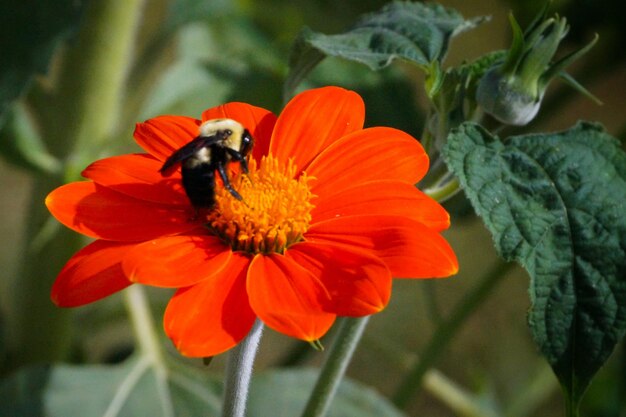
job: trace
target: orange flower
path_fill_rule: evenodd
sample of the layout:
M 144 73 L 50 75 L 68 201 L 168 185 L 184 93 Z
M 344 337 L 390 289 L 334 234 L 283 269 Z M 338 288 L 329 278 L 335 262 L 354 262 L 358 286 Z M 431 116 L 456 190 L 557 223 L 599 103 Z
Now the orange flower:
M 137 125 L 134 138 L 148 154 L 121 155 L 94 162 L 82 174 L 91 181 L 70 183 L 53 191 L 45 201 L 50 211 L 62 224 L 97 240 L 75 254 L 61 271 L 52 289 L 52 298 L 58 306 L 71 307 L 93 302 L 135 283 L 178 289 L 169 303 L 164 316 L 165 331 L 184 356 L 212 356 L 230 349 L 246 336 L 257 316 L 269 327 L 290 336 L 309 341 L 318 340 L 330 327 L 337 316 L 365 316 L 381 311 L 389 301 L 392 277 L 428 278 L 454 275 L 459 267 L 454 253 L 439 233 L 450 225 L 447 211 L 413 186 L 428 170 L 428 158 L 417 140 L 398 130 L 384 127 L 364 128 L 364 105 L 358 94 L 334 86 L 302 92 L 289 103 L 278 118 L 267 110 L 242 103 L 230 103 L 204 111 L 201 120 L 178 116 L 160 116 Z M 200 123 L 214 118 L 231 118 L 245 126 L 255 139 L 248 176 L 230 171 L 231 182 L 244 201 L 235 200 L 219 183 L 216 189 L 216 204 L 213 210 L 196 210 L 188 200 L 181 183 L 180 170 L 165 178 L 158 171 L 171 153 L 197 136 Z

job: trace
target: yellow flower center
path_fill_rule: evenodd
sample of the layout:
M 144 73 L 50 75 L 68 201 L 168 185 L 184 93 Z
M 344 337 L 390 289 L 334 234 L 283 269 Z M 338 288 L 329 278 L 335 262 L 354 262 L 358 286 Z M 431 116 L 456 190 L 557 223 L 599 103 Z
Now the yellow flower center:
M 209 214 L 208 225 L 235 250 L 253 253 L 283 253 L 288 246 L 301 240 L 311 221 L 311 211 L 314 206 L 310 202 L 312 196 L 309 183 L 312 178 L 303 173 L 298 178 L 294 178 L 297 170 L 291 159 L 286 165 L 270 155 L 262 158 L 259 168 L 253 159 L 249 164 L 249 175 L 240 174 L 231 179 L 232 185 L 244 199 L 242 201 L 236 200 L 224 187 L 217 187 L 215 193 L 216 204 L 214 210 Z

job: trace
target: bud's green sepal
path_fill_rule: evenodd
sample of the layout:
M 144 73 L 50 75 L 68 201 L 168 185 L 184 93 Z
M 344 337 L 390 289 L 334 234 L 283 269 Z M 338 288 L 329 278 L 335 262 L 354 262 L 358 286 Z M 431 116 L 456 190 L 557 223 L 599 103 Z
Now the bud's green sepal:
M 512 125 L 524 125 L 530 122 L 537 114 L 549 82 L 557 75 L 561 76 L 578 90 L 590 96 L 587 91 L 575 82 L 563 72 L 566 67 L 589 50 L 597 40 L 597 36 L 587 45 L 555 62 L 551 62 L 561 42 L 568 32 L 567 19 L 558 17 L 545 19 L 545 8 L 527 30 L 524 34 L 512 14 L 510 20 L 513 31 L 513 41 L 504 62 L 488 71 L 480 81 L 476 95 L 476 100 L 487 113 L 504 123 Z

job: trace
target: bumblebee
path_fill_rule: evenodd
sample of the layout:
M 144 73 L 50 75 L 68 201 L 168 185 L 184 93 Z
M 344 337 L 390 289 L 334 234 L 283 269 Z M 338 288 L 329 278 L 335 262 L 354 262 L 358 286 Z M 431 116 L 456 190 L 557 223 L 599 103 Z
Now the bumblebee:
M 163 176 L 169 175 L 177 164 L 181 162 L 182 180 L 184 189 L 192 205 L 197 208 L 211 208 L 215 203 L 215 173 L 217 172 L 223 182 L 224 186 L 235 199 L 242 200 L 241 195 L 232 187 L 225 168 L 229 163 L 234 161 L 240 164 L 244 173 L 248 173 L 247 157 L 253 146 L 254 141 L 248 130 L 239 123 L 231 119 L 214 119 L 204 122 L 199 128 L 199 135 L 190 142 L 174 152 L 165 162 L 160 170 Z

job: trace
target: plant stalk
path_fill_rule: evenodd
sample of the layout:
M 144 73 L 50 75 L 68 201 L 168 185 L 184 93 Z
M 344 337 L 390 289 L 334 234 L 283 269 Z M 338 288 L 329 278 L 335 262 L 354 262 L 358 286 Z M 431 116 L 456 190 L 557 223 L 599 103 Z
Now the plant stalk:
M 99 152 L 101 142 L 117 119 L 119 105 L 124 89 L 124 82 L 143 0 L 92 0 L 88 5 L 77 40 L 67 53 L 54 94 L 49 97 L 46 114 L 38 115 L 42 133 L 50 152 L 65 162 L 66 177 L 75 178 L 84 161 L 76 155 L 94 155 Z M 9 345 L 10 367 L 14 368 L 27 363 L 59 361 L 66 357 L 70 346 L 69 313 L 53 306 L 49 294 L 51 285 L 63 265 L 83 244 L 82 236 L 61 227 L 46 240 L 33 245 L 32 240 L 51 217 L 44 206 L 44 199 L 49 192 L 63 183 L 64 178 L 46 177 L 37 179 L 30 196 L 30 206 L 26 224 L 22 265 L 19 276 L 13 282 L 11 300 L 6 319 Z M 76 153 L 75 146 L 81 147 Z
M 301 417 L 321 417 L 325 416 L 328 410 L 354 352 L 362 336 L 364 330 L 369 320 L 369 316 L 359 318 L 342 317 L 341 322 L 333 344 L 329 352 L 310 398 Z
M 159 394 L 158 397 L 161 404 L 161 408 L 165 417 L 175 417 L 174 407 L 168 383 L 168 371 L 166 366 L 160 339 L 156 332 L 156 329 L 143 286 L 137 285 L 132 285 L 123 292 L 127 309 L 132 323 L 136 341 L 139 348 L 139 353 L 147 358 L 150 368 L 152 368 L 155 374 L 155 380 Z
M 126 79 L 132 65 L 135 42 L 145 0 L 94 0 L 89 4 L 81 31 L 75 45 L 68 51 L 63 60 L 64 65 L 58 81 L 58 93 L 54 98 L 56 102 L 56 119 L 60 122 L 49 130 L 55 135 L 47 141 L 54 149 L 61 150 L 60 158 L 69 158 L 67 162 L 72 169 L 69 173 L 80 172 L 100 150 L 117 126 L 126 89 Z
M 133 328 L 140 354 L 150 357 L 153 362 L 164 363 L 163 352 L 160 343 L 160 339 L 156 333 L 154 320 L 151 313 L 144 289 L 141 285 L 136 284 L 128 287 L 123 292 L 125 303 Z
M 226 369 L 225 387 L 222 417 L 244 417 L 246 409 L 248 394 L 254 362 L 263 330 L 263 323 L 257 319 L 248 335 L 236 346 L 229 353 Z

